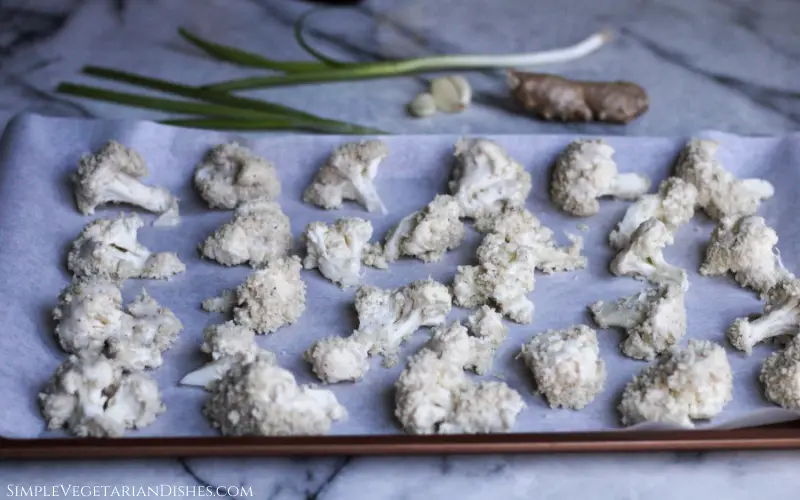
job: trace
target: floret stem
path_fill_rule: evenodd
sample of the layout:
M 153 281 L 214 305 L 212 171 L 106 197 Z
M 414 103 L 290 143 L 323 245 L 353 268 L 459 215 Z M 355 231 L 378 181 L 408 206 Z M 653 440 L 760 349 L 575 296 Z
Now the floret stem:
M 793 308 L 779 308 L 768 313 L 749 323 L 748 334 L 749 345 L 752 346 L 768 339 L 787 334 L 793 334 L 798 332 L 797 314 Z
M 144 270 L 147 266 L 148 261 L 154 254 L 142 245 L 138 245 L 134 248 L 125 248 L 114 246 L 114 247 L 119 253 L 119 260 L 132 264 L 133 267 L 138 270 Z
M 774 188 L 772 184 L 762 179 L 753 178 L 751 179 L 740 179 L 739 184 L 745 189 L 760 199 L 766 199 L 772 197 L 774 194 Z
M 134 177 L 121 173 L 117 173 L 107 185 L 103 198 L 107 201 L 125 203 L 141 207 L 151 212 L 157 213 L 161 213 L 169 209 L 173 202 L 174 198 L 167 190 L 150 186 L 144 184 Z
M 642 303 L 634 298 L 629 298 L 614 302 L 598 302 L 590 306 L 593 318 L 598 325 L 603 328 L 614 327 L 619 327 L 627 329 L 631 328 L 641 323 L 645 317 L 645 310 L 641 307 Z
M 651 182 L 648 178 L 635 173 L 622 173 L 615 176 L 607 192 L 600 195 L 611 195 L 621 199 L 635 199 L 650 190 Z
M 355 188 L 359 203 L 363 204 L 369 212 L 374 212 L 387 213 L 387 210 L 380 198 L 375 187 L 372 182 L 355 178 L 352 181 Z
M 685 270 L 662 261 L 655 264 L 655 270 L 649 278 L 650 282 L 661 284 L 668 283 L 672 283 L 678 286 L 684 291 L 688 289 L 689 283 Z

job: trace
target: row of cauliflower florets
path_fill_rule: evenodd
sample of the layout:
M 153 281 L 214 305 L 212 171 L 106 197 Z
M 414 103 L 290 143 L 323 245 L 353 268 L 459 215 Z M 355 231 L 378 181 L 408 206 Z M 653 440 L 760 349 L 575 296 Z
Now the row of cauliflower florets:
M 463 371 L 488 372 L 496 347 L 508 334 L 502 316 L 519 323 L 531 323 L 534 305 L 525 297 L 534 288 L 534 269 L 547 273 L 580 269 L 586 265 L 581 238 L 571 235 L 572 246 L 557 247 L 552 232 L 523 206 L 531 187 L 530 175 L 499 146 L 487 139 L 459 140 L 450 195 L 437 195 L 427 207 L 406 217 L 379 243 L 371 243 L 372 225 L 361 218 L 343 218 L 333 224 L 311 223 L 303 235 L 308 249 L 304 260 L 288 256 L 292 241 L 288 218 L 274 201 L 281 188 L 272 164 L 234 143 L 215 147 L 195 172 L 195 187 L 212 208 L 235 209 L 233 218 L 200 245 L 201 255 L 225 265 L 250 264 L 258 269 L 238 288 L 202 304 L 206 310 L 231 311 L 234 320 L 207 328 L 201 348 L 213 361 L 185 377 L 181 383 L 206 387 L 211 393 L 204 413 L 225 434 L 322 434 L 347 413 L 329 390 L 297 385 L 291 373 L 277 366 L 275 355 L 258 347 L 254 337 L 295 322 L 305 310 L 305 287 L 299 270 L 318 268 L 322 275 L 343 287 L 358 285 L 362 263 L 383 269 L 403 255 L 434 262 L 460 244 L 466 234 L 463 219 L 471 218 L 485 237 L 477 252 L 478 266 L 460 266 L 451 289 L 428 279 L 392 291 L 361 285 L 354 298 L 360 326 L 351 336 L 321 339 L 308 349 L 305 356 L 322 382 L 358 381 L 367 373 L 369 355 L 382 355 L 386 366 L 397 362 L 400 345 L 422 326 L 436 327 L 427 347 L 411 358 L 396 384 L 396 415 L 408 432 L 496 432 L 510 429 L 524 405 L 519 394 L 502 382 L 472 382 Z M 754 212 L 773 190 L 765 180 L 737 180 L 715 160 L 716 143 L 692 140 L 679 158 L 675 174 L 649 195 L 650 180 L 636 174 L 618 174 L 611 147 L 602 141 L 585 140 L 572 143 L 556 162 L 550 196 L 563 211 L 580 217 L 597 213 L 603 195 L 636 200 L 609 239 L 620 252 L 610 266 L 614 273 L 650 280 L 653 287 L 612 304 L 598 302 L 590 307 L 600 327 L 620 326 L 629 332 L 621 351 L 630 357 L 648 360 L 665 354 L 628 385 L 619 408 L 626 425 L 652 419 L 691 426 L 691 419 L 712 417 L 730 400 L 732 379 L 723 349 L 711 342 L 690 341 L 687 350 L 674 347 L 685 333 L 684 294 L 689 287 L 685 272 L 665 262 L 660 251 L 673 241 L 672 233 L 693 216 L 696 205 L 719 222 L 700 273 L 721 274 L 731 270 L 739 282 L 768 294 L 767 316 L 757 321 L 738 320 L 728 334 L 735 346 L 745 350 L 767 336 L 759 325 L 800 295 L 772 249 L 778 238 Z M 118 286 L 126 278 L 166 278 L 185 269 L 173 253 L 152 253 L 135 241 L 141 218 L 126 217 L 91 222 L 74 244 L 67 263 L 77 280 L 63 293 L 55 313 L 61 345 L 74 355 L 62 366 L 41 398 L 50 427 L 66 426 L 77 435 L 119 435 L 123 430 L 148 425 L 163 408 L 155 382 L 143 370 L 161 365 L 161 355 L 181 330 L 180 320 L 144 293 L 123 311 Z M 594 329 L 580 325 L 535 336 L 520 352 L 551 405 L 580 409 L 604 388 L 605 370 Z M 177 223 L 177 200 L 163 189 L 146 186 L 137 179 L 147 172 L 138 154 L 112 141 L 97 154 L 83 158 L 76 176 L 77 205 L 86 214 L 102 203 L 130 203 L 163 214 L 155 223 Z M 304 201 L 328 209 L 341 208 L 343 200 L 355 200 L 371 211 L 386 211 L 372 183 L 388 150 L 380 140 L 342 145 L 333 153 L 304 194 Z M 785 398 L 769 396 L 788 384 L 771 357 L 762 374 L 768 396 L 781 405 L 792 406 Z M 453 303 L 476 310 L 464 325 L 444 323 Z

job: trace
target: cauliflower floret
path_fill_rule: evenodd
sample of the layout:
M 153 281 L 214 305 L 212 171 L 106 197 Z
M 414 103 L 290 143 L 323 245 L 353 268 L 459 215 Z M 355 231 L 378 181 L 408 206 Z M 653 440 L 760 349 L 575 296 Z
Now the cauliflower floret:
M 443 325 L 435 328 L 428 345 L 431 349 L 442 354 L 443 358 L 451 359 L 465 370 L 470 370 L 479 375 L 487 374 L 491 368 L 497 345 L 490 340 L 473 335 L 468 335 L 468 329 L 459 322 L 454 322 L 448 327 Z
M 72 177 L 75 187 L 75 195 L 78 208 L 85 215 L 93 215 L 97 206 L 112 203 L 123 203 L 137 206 L 154 213 L 163 213 L 171 210 L 177 215 L 178 200 L 163 188 L 144 185 L 139 179 L 147 175 L 148 170 L 144 161 L 138 153 L 113 140 L 107 143 L 94 155 L 84 155 L 80 160 L 77 172 Z
M 505 238 L 507 242 L 512 242 L 529 247 L 534 251 L 537 269 L 547 274 L 560 271 L 568 271 L 585 268 L 587 261 L 585 256 L 580 255 L 583 245 L 583 241 L 581 237 L 573 235 L 567 235 L 573 244 L 568 247 L 558 247 L 555 241 L 553 231 L 541 224 L 538 218 L 525 208 L 517 206 L 506 206 L 501 212 L 490 213 L 480 212 L 476 215 L 475 228 L 484 233 L 493 232 Z
M 128 216 L 122 215 L 116 219 L 98 219 L 86 225 L 79 236 L 73 243 L 67 258 L 67 268 L 78 278 L 97 276 L 121 281 L 129 278 L 166 279 L 185 270 L 185 266 L 174 252 L 153 253 L 137 241 L 137 230 L 143 226 L 143 220 L 136 214 Z
M 442 325 L 452 306 L 452 301 L 448 288 L 433 279 L 415 281 L 404 287 L 395 289 L 383 289 L 363 284 L 356 292 L 354 304 L 359 320 L 359 327 L 349 338 L 329 337 L 316 342 L 305 352 L 305 359 L 312 365 L 312 369 L 321 380 L 330 383 L 347 380 L 355 381 L 361 379 L 369 369 L 368 356 L 382 355 L 384 366 L 390 367 L 397 363 L 400 346 L 422 327 Z
M 247 148 L 235 142 L 220 144 L 211 149 L 201 163 L 197 166 L 194 176 L 194 183 L 201 196 L 211 208 L 234 209 L 238 204 L 260 198 L 269 201 L 276 200 L 281 191 L 281 185 L 274 167 L 269 161 L 255 154 Z
M 159 303 L 142 290 L 141 294 L 127 306 L 127 326 L 122 330 L 120 335 L 113 336 L 107 339 L 104 353 L 125 369 L 134 370 L 142 370 L 148 368 L 158 368 L 163 362 L 162 353 L 172 345 L 183 328 L 182 323 L 171 310 L 161 307 Z
M 363 286 L 357 291 L 354 304 L 359 318 L 359 328 L 352 334 L 358 341 L 369 346 L 370 355 L 381 355 L 385 366 L 393 366 L 398 360 L 397 355 L 400 345 L 408 339 L 415 331 L 425 326 L 437 326 L 443 323 L 452 306 L 452 299 L 447 287 L 431 279 L 415 281 L 402 288 L 385 290 L 370 286 Z
M 773 354 L 765 360 L 761 370 L 759 379 L 764 387 L 764 393 L 767 399 L 784 408 L 795 410 L 800 410 L 800 337 L 794 337 L 790 343 L 783 349 Z
M 464 223 L 460 219 L 462 206 L 450 195 L 438 195 L 426 207 L 404 218 L 387 235 L 384 245 L 370 245 L 364 256 L 364 263 L 373 267 L 386 269 L 388 264 L 397 260 L 404 255 L 413 256 L 425 262 L 435 262 L 440 260 L 446 252 L 459 246 L 465 237 Z
M 238 325 L 231 320 L 222 324 L 212 325 L 203 330 L 204 341 L 201 347 L 201 351 L 210 355 L 212 361 L 201 368 L 188 374 L 181 379 L 180 384 L 189 386 L 206 387 L 213 381 L 221 378 L 224 374 L 237 360 L 248 363 L 259 357 L 278 363 L 274 354 L 259 347 L 255 339 L 255 332 L 249 328 Z
M 465 375 L 464 368 L 479 366 L 491 348 L 484 340 L 468 336 L 466 328 L 456 322 L 448 328 L 443 327 L 437 331 L 428 346 L 409 358 L 407 366 L 395 383 L 395 415 L 409 434 L 466 434 L 506 432 L 512 428 L 518 415 L 525 406 L 520 394 L 501 382 L 474 382 Z
M 609 241 L 612 248 L 620 249 L 626 246 L 630 240 L 632 234 L 642 223 L 651 218 L 656 218 L 662 222 L 672 234 L 682 225 L 688 222 L 694 215 L 695 206 L 697 197 L 697 189 L 691 184 L 678 177 L 671 177 L 661 182 L 657 193 L 645 195 L 628 208 L 623 218 L 609 236 Z
M 655 284 L 679 284 L 683 290 L 688 289 L 688 279 L 685 270 L 669 264 L 665 260 L 662 252 L 663 248 L 675 242 L 673 236 L 660 220 L 652 218 L 644 222 L 634 231 L 628 244 L 615 256 L 610 266 L 612 273 L 618 276 L 631 276 L 637 279 L 645 279 Z
M 165 410 L 156 381 L 144 372 L 125 373 L 120 366 L 105 357 L 99 356 L 79 358 L 73 355 L 59 366 L 49 384 L 39 395 L 40 406 L 49 429 L 65 428 L 78 437 L 120 437 L 128 429 L 140 429 L 150 424 Z
M 552 201 L 563 211 L 572 215 L 582 217 L 595 215 L 600 209 L 598 198 L 609 196 L 627 200 L 633 200 L 638 198 L 650 189 L 651 181 L 646 177 L 636 173 L 619 173 L 612 157 L 614 149 L 602 139 L 584 139 L 571 142 L 557 160 L 553 171 L 550 192 Z
M 536 261 L 533 250 L 529 247 L 510 242 L 498 234 L 490 232 L 483 240 L 477 252 L 479 266 L 459 266 L 452 286 L 456 305 L 467 308 L 475 308 L 484 304 L 495 305 L 503 315 L 516 322 L 526 324 L 532 321 L 534 306 L 525 295 L 534 289 L 535 283 L 534 273 Z
M 763 315 L 752 321 L 747 318 L 737 318 L 727 331 L 727 338 L 734 347 L 747 353 L 751 353 L 753 346 L 767 339 L 789 334 L 796 335 L 800 329 L 800 280 L 794 279 L 784 279 L 771 288 L 767 294 Z
M 461 139 L 453 146 L 456 162 L 449 185 L 449 189 L 462 208 L 462 216 L 472 218 L 480 209 L 486 213 L 500 211 L 505 203 L 514 206 L 523 205 L 532 187 L 530 174 L 524 170 L 523 166 L 512 158 L 508 154 L 499 144 L 487 139 Z
M 236 289 L 236 304 L 233 310 L 234 321 L 239 324 L 251 328 L 260 334 L 271 333 L 283 326 L 296 322 L 305 310 L 306 294 L 306 286 L 300 275 L 301 265 L 299 257 L 294 256 L 271 261 L 265 268 L 254 271 L 243 284 Z
M 304 359 L 311 364 L 312 370 L 320 380 L 326 383 L 336 383 L 344 381 L 354 382 L 362 379 L 369 369 L 368 356 L 370 346 L 365 342 L 361 342 L 354 336 L 346 338 L 338 337 L 328 337 L 315 342 L 304 354 Z
M 683 149 L 675 165 L 675 175 L 694 185 L 697 190 L 697 203 L 711 219 L 718 220 L 728 217 L 736 218 L 754 214 L 758 209 L 762 201 L 771 198 L 774 193 L 774 187 L 767 181 L 760 179 L 738 179 L 724 168 L 715 156 L 720 144 L 711 140 L 691 139 Z
M 211 394 L 204 407 L 204 413 L 214 427 L 226 436 L 237 436 L 260 435 L 264 436 L 321 435 L 328 433 L 333 422 L 347 418 L 347 410 L 339 404 L 334 394 L 328 390 L 316 389 L 309 385 L 299 386 L 291 372 L 276 365 L 273 359 L 259 357 L 250 362 L 236 360 L 220 379 L 211 383 L 208 388 Z
M 703 276 L 720 276 L 732 271 L 736 281 L 744 287 L 750 288 L 764 295 L 781 279 L 793 277 L 791 273 L 783 267 L 779 254 L 774 248 L 778 241 L 777 233 L 759 216 L 747 216 L 737 220 L 727 219 L 720 221 L 712 233 L 705 257 L 699 271 Z
M 112 337 L 120 335 L 128 322 L 122 307 L 122 296 L 117 283 L 104 278 L 93 277 L 82 280 L 76 280 L 62 291 L 58 299 L 58 304 L 53 311 L 53 317 L 58 323 L 55 328 L 55 332 L 61 346 L 66 352 L 78 354 L 82 352 L 100 353 L 105 347 L 106 341 Z
M 257 199 L 243 203 L 236 208 L 233 219 L 216 230 L 200 247 L 201 254 L 205 257 L 226 266 L 232 266 L 248 263 L 254 267 L 260 267 L 272 261 L 286 256 L 292 247 L 292 237 L 289 218 L 284 214 L 278 204 L 264 199 Z
M 709 419 L 720 413 L 732 397 L 733 378 L 731 368 L 723 348 L 710 341 L 691 339 L 685 349 L 674 347 L 658 358 L 656 362 L 641 371 L 625 388 L 618 409 L 621 414 L 623 425 L 632 425 L 647 421 L 664 422 L 692 428 L 692 420 Z
M 236 304 L 237 298 L 235 290 L 226 289 L 222 291 L 221 296 L 207 298 L 202 302 L 201 307 L 206 312 L 212 312 L 227 314 L 231 313 Z
M 364 206 L 368 211 L 386 213 L 386 209 L 373 184 L 379 165 L 389 152 L 385 143 L 379 140 L 369 140 L 356 143 L 347 143 L 337 148 L 316 175 L 312 183 L 304 192 L 303 201 L 328 210 L 341 208 L 343 200 L 353 200 Z
M 562 330 L 550 330 L 534 337 L 526 344 L 522 346 L 521 356 L 533 375 L 536 385 L 536 390 L 544 395 L 552 408 L 560 407 L 580 410 L 593 401 L 602 390 L 606 379 L 605 363 L 599 356 L 599 349 L 596 332 L 586 325 L 576 325 Z
M 504 341 L 508 334 L 508 329 L 502 321 L 502 315 L 494 309 L 487 305 L 483 305 L 467 318 L 467 325 L 471 333 L 476 336 L 487 340 L 494 345 L 498 345 Z
M 591 304 L 590 309 L 594 320 L 601 328 L 620 327 L 627 331 L 628 337 L 620 345 L 622 352 L 629 357 L 642 360 L 652 360 L 656 356 L 676 344 L 686 333 L 685 293 L 678 285 L 670 284 L 655 288 L 609 303 L 601 301 Z
M 169 348 L 183 327 L 179 319 L 168 309 L 162 307 L 144 291 L 123 311 L 120 291 L 116 283 L 100 278 L 92 278 L 85 280 L 75 281 L 60 294 L 58 305 L 52 313 L 58 323 L 55 330 L 61 346 L 65 351 L 82 356 L 96 356 L 102 353 L 123 368 L 133 370 L 159 367 L 162 363 L 162 352 Z
M 372 235 L 373 229 L 370 222 L 359 218 L 341 218 L 335 224 L 328 226 L 321 222 L 314 222 L 308 225 L 304 234 L 307 248 L 307 254 L 303 262 L 304 268 L 309 269 L 319 268 L 320 273 L 329 280 L 338 284 L 343 288 L 358 284 L 361 276 L 361 262 L 364 249 Z

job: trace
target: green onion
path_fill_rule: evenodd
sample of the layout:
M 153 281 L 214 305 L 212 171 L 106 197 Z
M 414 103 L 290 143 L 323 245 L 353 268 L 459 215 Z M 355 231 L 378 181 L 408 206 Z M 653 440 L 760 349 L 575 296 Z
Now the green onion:
M 203 103 L 165 99 L 121 92 L 95 87 L 69 83 L 61 83 L 56 90 L 59 93 L 142 108 L 185 114 L 225 118 L 230 122 L 236 121 L 253 122 L 249 130 L 281 128 L 295 128 L 328 133 L 349 134 L 379 134 L 383 132 L 373 129 L 329 120 L 311 119 L 300 116 L 227 106 L 216 104 Z
M 313 10 L 300 17 L 294 27 L 294 35 L 299 45 L 318 61 L 278 61 L 236 48 L 206 40 L 183 28 L 179 29 L 180 36 L 210 56 L 219 60 L 243 66 L 268 70 L 282 74 L 252 77 L 196 87 L 107 68 L 88 66 L 82 71 L 87 75 L 180 96 L 192 100 L 175 100 L 122 92 L 66 82 L 58 85 L 57 92 L 85 98 L 150 109 L 190 115 L 195 115 L 191 118 L 167 119 L 161 123 L 198 128 L 241 130 L 261 130 L 300 129 L 326 133 L 375 135 L 386 133 L 376 129 L 324 118 L 276 103 L 233 95 L 229 91 L 282 86 L 385 78 L 424 72 L 433 72 L 456 69 L 469 70 L 474 69 L 520 67 L 573 60 L 595 51 L 612 37 L 609 32 L 600 32 L 575 45 L 560 49 L 522 54 L 494 55 L 456 55 L 367 63 L 337 61 L 314 49 L 304 38 L 303 29 Z
M 325 64 L 313 61 L 280 61 L 269 59 L 259 55 L 236 48 L 215 43 L 204 39 L 182 27 L 178 31 L 179 35 L 196 47 L 200 49 L 209 55 L 219 60 L 233 63 L 241 66 L 273 70 L 283 72 L 303 71 L 325 69 Z
M 192 119 L 171 119 L 159 121 L 163 124 L 192 128 L 204 129 L 256 131 L 257 130 L 281 130 L 295 128 L 299 128 L 289 118 L 283 121 L 269 120 L 240 120 L 221 118 L 196 118 Z M 368 131 L 362 133 L 369 135 Z
M 293 29 L 295 39 L 302 48 L 313 57 L 319 61 L 324 65 L 331 67 L 341 67 L 364 66 L 365 63 L 344 62 L 335 60 L 326 56 L 312 47 L 305 39 L 303 35 L 303 30 L 306 22 L 311 15 L 321 10 L 325 10 L 327 9 L 311 10 L 303 15 L 295 22 Z
M 107 80 L 130 84 L 138 87 L 147 88 L 198 100 L 234 107 L 259 110 L 266 112 L 283 114 L 315 120 L 322 120 L 332 124 L 341 125 L 345 123 L 326 119 L 285 106 L 266 101 L 232 95 L 227 93 L 212 91 L 200 88 L 175 83 L 168 81 L 102 67 L 87 66 L 81 71 L 85 74 Z
M 449 70 L 468 70 L 494 68 L 523 67 L 569 61 L 583 57 L 595 51 L 610 40 L 612 36 L 610 32 L 604 31 L 592 35 L 578 44 L 560 49 L 519 54 L 491 55 L 458 55 L 438 56 L 374 63 L 358 63 L 344 64 L 331 60 L 311 47 L 304 38 L 302 28 L 310 13 L 299 19 L 295 26 L 295 37 L 302 47 L 315 57 L 327 64 L 318 68 L 284 74 L 231 80 L 204 86 L 205 89 L 228 92 L 232 91 L 283 86 L 361 80 L 392 77 L 424 72 L 435 72 Z
M 141 108 L 159 110 L 176 113 L 197 114 L 243 119 L 263 119 L 270 115 L 262 111 L 242 109 L 219 105 L 166 99 L 147 96 L 114 91 L 95 87 L 69 83 L 61 83 L 55 91 L 59 93 L 109 102 L 113 102 Z

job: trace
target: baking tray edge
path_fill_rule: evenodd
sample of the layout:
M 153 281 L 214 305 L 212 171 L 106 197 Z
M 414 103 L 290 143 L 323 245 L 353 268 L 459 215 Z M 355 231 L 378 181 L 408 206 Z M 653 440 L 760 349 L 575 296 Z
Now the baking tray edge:
M 655 431 L 647 432 L 545 433 L 492 435 L 412 436 L 343 436 L 297 437 L 136 438 L 100 439 L 0 439 L 0 459 L 71 459 L 230 456 L 408 455 L 453 454 L 600 452 L 629 452 L 800 449 L 800 425 L 795 423 L 767 427 L 732 430 Z

